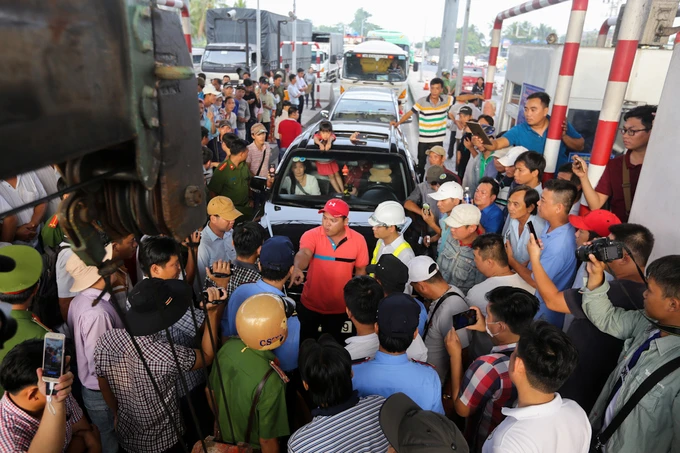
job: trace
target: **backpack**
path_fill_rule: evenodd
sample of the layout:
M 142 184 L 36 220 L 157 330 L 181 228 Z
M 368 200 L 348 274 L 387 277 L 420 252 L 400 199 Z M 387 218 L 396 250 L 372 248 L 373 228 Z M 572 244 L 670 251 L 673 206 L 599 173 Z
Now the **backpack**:
M 33 311 L 47 327 L 53 330 L 65 322 L 61 315 L 59 304 L 56 270 L 57 260 L 59 253 L 70 246 L 59 246 L 55 249 L 49 247 L 45 247 L 45 252 L 42 256 L 43 262 L 43 266 L 37 293 L 34 298 L 33 307 Z

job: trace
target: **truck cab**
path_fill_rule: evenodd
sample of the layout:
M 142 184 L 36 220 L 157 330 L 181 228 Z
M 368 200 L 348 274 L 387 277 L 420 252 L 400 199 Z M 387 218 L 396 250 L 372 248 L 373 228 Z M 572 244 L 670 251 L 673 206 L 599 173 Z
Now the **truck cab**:
M 255 67 L 256 63 L 256 54 L 254 46 L 250 45 L 247 51 L 245 44 L 235 43 L 213 43 L 207 45 L 203 54 L 201 61 L 201 72 L 205 73 L 209 80 L 217 77 L 221 80 L 224 75 L 228 75 L 233 80 L 241 80 L 244 72 L 251 72 L 251 68 Z

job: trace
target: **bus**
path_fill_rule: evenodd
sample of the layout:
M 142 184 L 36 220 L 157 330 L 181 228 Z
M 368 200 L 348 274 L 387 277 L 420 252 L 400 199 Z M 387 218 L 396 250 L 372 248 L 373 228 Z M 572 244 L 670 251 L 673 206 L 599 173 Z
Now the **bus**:
M 414 62 L 414 53 L 410 46 L 410 42 L 407 36 L 403 33 L 398 31 L 385 30 L 377 30 L 369 31 L 367 35 L 367 40 L 374 39 L 382 39 L 398 46 L 404 50 L 409 54 L 409 61 L 412 65 Z
M 407 79 L 410 66 L 408 62 L 408 52 L 393 44 L 380 40 L 366 41 L 357 45 L 351 50 L 344 53 L 342 68 L 340 72 L 341 93 L 355 86 L 379 86 L 392 89 L 401 104 L 407 100 Z

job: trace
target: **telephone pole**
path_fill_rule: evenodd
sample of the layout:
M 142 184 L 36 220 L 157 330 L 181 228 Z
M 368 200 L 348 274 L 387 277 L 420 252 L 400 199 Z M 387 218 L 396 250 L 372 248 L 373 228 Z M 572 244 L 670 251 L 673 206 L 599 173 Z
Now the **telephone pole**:
M 445 8 L 443 17 L 443 21 L 441 37 L 440 56 L 437 72 L 437 76 L 441 75 L 442 70 L 448 70 L 450 71 L 453 65 L 454 47 L 456 36 L 457 18 L 459 6 L 458 0 L 445 0 Z

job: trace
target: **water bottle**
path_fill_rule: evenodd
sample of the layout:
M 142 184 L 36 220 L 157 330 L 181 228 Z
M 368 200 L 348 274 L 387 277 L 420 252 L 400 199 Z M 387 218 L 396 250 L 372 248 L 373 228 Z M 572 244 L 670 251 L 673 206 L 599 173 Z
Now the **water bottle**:
M 464 203 L 468 204 L 472 204 L 472 199 L 471 199 L 469 187 L 465 187 L 464 190 Z

